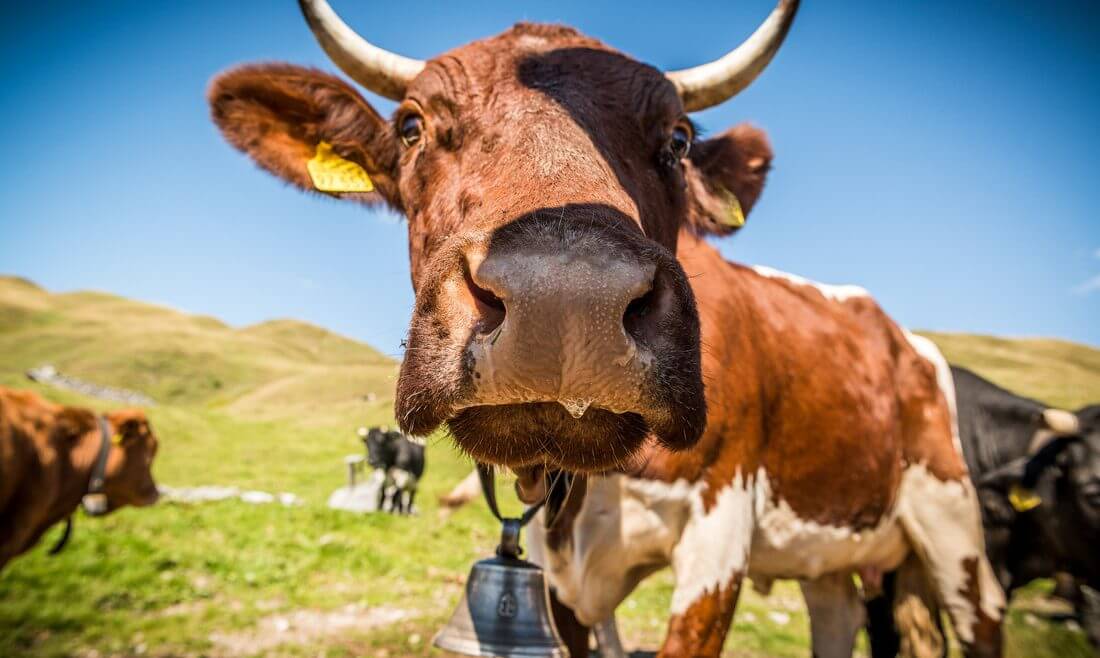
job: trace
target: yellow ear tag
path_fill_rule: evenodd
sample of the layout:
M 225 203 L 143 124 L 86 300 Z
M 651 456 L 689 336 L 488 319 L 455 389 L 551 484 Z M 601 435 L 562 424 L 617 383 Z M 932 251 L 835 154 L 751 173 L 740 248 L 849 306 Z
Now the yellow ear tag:
M 370 192 L 374 190 L 373 183 L 363 168 L 357 164 L 341 157 L 333 152 L 331 144 L 323 141 L 317 144 L 314 157 L 307 161 L 307 168 L 314 186 L 317 190 L 325 192 Z
M 121 444 L 123 439 L 122 435 L 120 434 L 114 434 L 111 438 L 111 443 L 117 445 Z
M 1009 494 L 1009 500 L 1013 508 L 1019 512 L 1026 512 L 1036 508 L 1042 503 L 1041 498 L 1033 491 L 1023 487 L 1018 484 L 1014 484 L 1011 488 Z
M 745 217 L 740 203 L 737 197 L 727 189 L 722 189 L 726 212 L 722 219 L 722 224 L 734 228 L 741 228 L 745 223 Z

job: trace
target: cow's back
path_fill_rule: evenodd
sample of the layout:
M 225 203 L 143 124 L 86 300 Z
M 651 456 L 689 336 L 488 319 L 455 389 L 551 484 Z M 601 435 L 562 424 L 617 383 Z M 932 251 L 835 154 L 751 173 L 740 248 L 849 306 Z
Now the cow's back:
M 1016 459 L 1027 455 L 1029 447 L 1040 427 L 1038 422 L 1047 406 L 1037 401 L 1020 396 L 996 385 L 965 368 L 952 366 L 951 371 L 955 383 L 957 403 L 959 408 L 959 428 L 963 451 L 971 474 L 975 479 Z

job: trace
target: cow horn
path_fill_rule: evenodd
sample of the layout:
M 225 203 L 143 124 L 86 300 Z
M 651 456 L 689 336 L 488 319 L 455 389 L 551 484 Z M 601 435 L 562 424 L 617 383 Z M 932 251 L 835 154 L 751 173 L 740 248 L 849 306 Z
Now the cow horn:
M 1047 408 L 1042 413 L 1043 423 L 1050 429 L 1055 432 L 1066 434 L 1077 433 L 1080 429 L 1080 424 L 1077 416 L 1070 412 L 1064 410 L 1052 408 Z
M 671 81 L 677 90 L 686 111 L 690 112 L 702 110 L 724 102 L 746 88 L 764 69 L 778 50 L 787 34 L 799 7 L 799 0 L 781 0 L 778 5 L 756 31 L 742 44 L 719 59 L 691 68 L 666 73 L 666 77 Z
M 341 70 L 366 89 L 392 100 L 401 100 L 409 83 L 423 70 L 426 63 L 384 50 L 370 43 L 351 29 L 335 12 L 326 0 L 298 0 L 301 10 L 315 36 L 326 53 Z

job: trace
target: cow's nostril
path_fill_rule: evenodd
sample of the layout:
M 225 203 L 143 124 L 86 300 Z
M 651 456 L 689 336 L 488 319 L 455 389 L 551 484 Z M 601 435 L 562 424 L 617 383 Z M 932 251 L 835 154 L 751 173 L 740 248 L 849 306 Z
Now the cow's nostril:
M 506 312 L 504 301 L 490 291 L 477 285 L 473 280 L 468 268 L 464 268 L 464 277 L 468 290 L 473 298 L 479 318 L 479 322 L 476 331 L 480 334 L 488 334 L 494 331 L 503 323 Z
M 657 299 L 657 287 L 651 287 L 648 291 L 630 302 L 625 309 L 623 317 L 623 324 L 627 334 L 636 340 L 642 340 L 647 334 L 646 327 L 650 325 L 649 318 L 655 311 Z

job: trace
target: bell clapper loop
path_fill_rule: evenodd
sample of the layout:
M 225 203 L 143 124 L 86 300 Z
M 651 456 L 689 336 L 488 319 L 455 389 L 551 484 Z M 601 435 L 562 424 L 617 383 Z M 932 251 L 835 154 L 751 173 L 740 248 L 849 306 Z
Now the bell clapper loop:
M 504 518 L 502 521 L 502 531 L 500 543 L 496 550 L 497 556 L 514 559 L 518 559 L 522 553 L 522 549 L 519 542 L 521 527 L 521 519 L 515 518 Z

